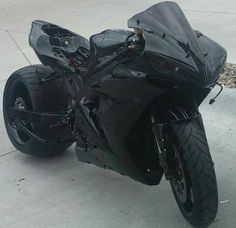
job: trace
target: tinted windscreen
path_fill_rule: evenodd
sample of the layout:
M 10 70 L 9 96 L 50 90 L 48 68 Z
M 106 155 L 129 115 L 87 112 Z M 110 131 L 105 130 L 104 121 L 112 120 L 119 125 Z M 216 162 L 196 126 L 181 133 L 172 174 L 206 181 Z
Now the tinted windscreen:
M 129 28 L 139 28 L 143 30 L 146 43 L 145 50 L 158 53 L 159 54 L 176 60 L 194 68 L 196 71 L 200 71 L 200 65 L 205 66 L 215 64 L 221 58 L 226 55 L 225 50 L 213 41 L 205 38 L 194 31 L 180 8 L 175 2 L 163 2 L 155 5 L 129 19 L 128 24 Z M 210 66 L 206 67 L 210 69 Z

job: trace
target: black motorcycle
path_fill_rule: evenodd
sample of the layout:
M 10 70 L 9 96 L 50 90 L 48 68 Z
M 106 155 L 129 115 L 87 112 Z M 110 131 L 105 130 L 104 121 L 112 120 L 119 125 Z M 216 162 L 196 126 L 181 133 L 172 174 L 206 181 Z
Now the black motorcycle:
M 224 67 L 226 59 L 226 50 L 198 31 L 193 30 L 178 5 L 173 2 L 163 2 L 153 6 L 129 19 L 128 26 L 132 30 L 107 30 L 91 36 L 89 41 L 81 36 L 51 23 L 37 20 L 33 22 L 28 41 L 43 65 L 31 65 L 16 71 L 8 79 L 5 87 L 3 103 L 4 118 L 7 132 L 12 143 L 19 151 L 28 154 L 47 157 L 60 153 L 67 149 L 72 143 L 76 141 L 76 151 L 79 161 L 91 163 L 106 169 L 111 169 L 147 185 L 158 185 L 163 175 L 169 181 L 179 208 L 186 220 L 194 226 L 206 226 L 213 222 L 216 216 L 218 204 L 217 182 L 202 120 L 198 107 L 217 83 L 220 74 Z

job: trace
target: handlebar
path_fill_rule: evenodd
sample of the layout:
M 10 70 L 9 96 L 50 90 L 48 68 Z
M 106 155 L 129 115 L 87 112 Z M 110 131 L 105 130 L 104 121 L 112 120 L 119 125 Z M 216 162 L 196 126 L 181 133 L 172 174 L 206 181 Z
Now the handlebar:
M 125 48 L 128 49 L 136 49 L 140 47 L 141 39 L 138 35 L 133 35 L 133 34 L 129 36 L 128 36 L 125 43 Z

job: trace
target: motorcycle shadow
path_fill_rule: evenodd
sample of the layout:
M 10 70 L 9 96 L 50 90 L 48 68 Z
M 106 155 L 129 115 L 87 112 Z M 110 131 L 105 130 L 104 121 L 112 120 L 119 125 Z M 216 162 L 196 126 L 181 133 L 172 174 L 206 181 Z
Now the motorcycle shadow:
M 185 227 L 190 227 L 182 217 L 176 205 L 168 182 L 163 178 L 159 186 L 147 186 L 134 181 L 126 176 L 122 176 L 112 171 L 104 170 L 93 165 L 78 162 L 75 153 L 72 153 L 73 148 L 69 148 L 67 152 L 53 158 L 45 159 L 17 154 L 17 158 L 26 171 L 26 178 L 29 182 L 28 187 L 32 188 L 32 184 L 37 186 L 37 194 L 42 204 L 47 202 L 42 196 L 50 197 L 50 201 L 57 202 L 56 206 L 56 210 L 60 212 L 66 209 L 68 213 L 64 214 L 58 213 L 58 218 L 62 216 L 66 221 L 69 215 L 72 224 L 79 224 L 79 227 L 89 227 L 96 224 L 96 227 L 171 227 Z M 23 200 L 28 200 L 26 196 Z

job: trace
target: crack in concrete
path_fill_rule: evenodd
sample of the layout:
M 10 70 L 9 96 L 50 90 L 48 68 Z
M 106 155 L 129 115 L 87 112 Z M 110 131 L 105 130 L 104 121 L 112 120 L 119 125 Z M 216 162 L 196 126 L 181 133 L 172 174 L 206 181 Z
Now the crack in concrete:
M 32 64 L 29 59 L 25 54 L 16 41 L 9 31 L 10 30 L 6 30 L 6 31 L 10 37 L 11 39 L 15 44 L 18 49 L 24 57 L 29 64 L 32 65 Z
M 201 16 L 197 18 L 189 20 L 191 22 L 193 22 L 207 18 L 211 16 L 216 15 L 216 13 L 211 13 L 207 14 L 203 16 Z
M 28 33 L 30 32 L 21 31 L 13 30 L 1 28 L 0 29 L 2 31 L 16 33 L 30 34 Z
M 8 155 L 17 151 L 17 149 L 14 150 L 0 155 L 0 158 Z
M 236 15 L 236 12 L 232 12 L 220 11 L 222 10 L 218 11 L 212 11 L 198 10 L 184 9 L 184 11 L 189 12 L 197 12 L 202 13 L 217 14 L 225 14 L 232 15 Z
M 201 16 L 197 18 L 190 20 L 188 21 L 193 22 L 198 21 L 209 17 L 221 14 L 223 15 L 224 14 L 228 14 L 224 11 L 230 9 L 228 7 L 221 10 L 215 11 L 196 10 L 190 10 L 186 9 L 183 11 L 188 12 L 194 12 L 209 13 L 203 16 Z M 236 14 L 235 12 L 234 14 Z

